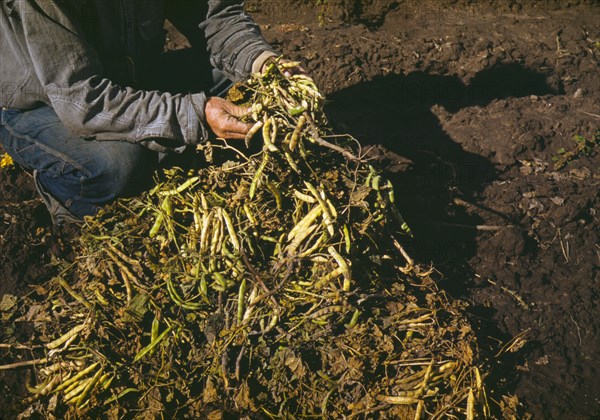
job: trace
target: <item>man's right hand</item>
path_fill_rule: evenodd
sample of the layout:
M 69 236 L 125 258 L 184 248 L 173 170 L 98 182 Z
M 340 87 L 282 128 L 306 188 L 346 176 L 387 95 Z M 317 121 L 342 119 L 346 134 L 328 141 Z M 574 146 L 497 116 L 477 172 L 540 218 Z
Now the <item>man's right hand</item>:
M 249 113 L 250 109 L 238 106 L 227 100 L 217 97 L 209 97 L 205 106 L 205 116 L 207 124 L 217 137 L 227 139 L 244 139 L 252 124 L 243 123 L 240 119 Z

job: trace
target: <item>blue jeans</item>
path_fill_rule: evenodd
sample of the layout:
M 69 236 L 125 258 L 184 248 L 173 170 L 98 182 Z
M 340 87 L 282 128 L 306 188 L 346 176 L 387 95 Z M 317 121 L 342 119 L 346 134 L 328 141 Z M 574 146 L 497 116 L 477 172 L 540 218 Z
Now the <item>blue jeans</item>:
M 86 140 L 72 133 L 65 127 L 51 107 L 44 106 L 33 110 L 24 111 L 4 109 L 0 111 L 0 139 L 5 150 L 16 162 L 30 170 L 37 171 L 39 182 L 45 191 L 53 196 L 76 218 L 95 214 L 101 206 L 117 198 L 138 192 L 150 183 L 158 162 L 157 153 L 149 150 L 140 145 L 127 142 Z
M 158 153 L 151 151 L 140 145 L 122 141 L 98 141 L 79 137 L 68 130 L 51 107 L 44 106 L 33 110 L 4 109 L 0 111 L 0 139 L 6 152 L 18 163 L 36 174 L 36 185 L 55 221 L 55 216 L 47 196 L 58 201 L 58 206 L 64 208 L 78 220 L 87 215 L 94 215 L 101 206 L 117 198 L 138 193 L 148 186 L 152 180 L 153 171 L 157 169 L 159 161 Z M 211 68 L 205 51 L 191 48 L 162 54 L 141 80 L 141 87 L 147 89 L 167 90 L 173 93 L 202 90 L 213 96 L 224 96 L 232 83 L 222 72 Z

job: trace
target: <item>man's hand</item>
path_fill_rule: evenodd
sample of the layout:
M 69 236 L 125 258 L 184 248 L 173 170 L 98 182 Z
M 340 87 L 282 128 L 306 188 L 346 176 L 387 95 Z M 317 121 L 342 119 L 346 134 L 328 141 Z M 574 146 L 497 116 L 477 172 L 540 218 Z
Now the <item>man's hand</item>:
M 250 110 L 248 108 L 240 107 L 227 100 L 217 97 L 209 97 L 205 106 L 205 116 L 207 124 L 217 137 L 227 139 L 244 139 L 252 125 L 242 122 L 240 119 L 248 114 Z
M 284 69 L 283 73 L 287 78 L 291 77 L 291 76 L 300 74 L 308 76 L 308 74 L 306 70 L 301 66 L 297 65 L 292 67 Z M 288 60 L 284 60 L 281 62 L 285 62 Z
M 294 75 L 299 74 L 308 75 L 307 71 L 299 65 L 294 66 L 283 69 L 283 74 L 288 78 Z M 264 72 L 268 67 L 271 63 L 273 59 L 268 59 L 263 65 L 261 71 Z M 282 64 L 294 63 L 293 61 L 286 59 L 281 59 L 279 62 Z

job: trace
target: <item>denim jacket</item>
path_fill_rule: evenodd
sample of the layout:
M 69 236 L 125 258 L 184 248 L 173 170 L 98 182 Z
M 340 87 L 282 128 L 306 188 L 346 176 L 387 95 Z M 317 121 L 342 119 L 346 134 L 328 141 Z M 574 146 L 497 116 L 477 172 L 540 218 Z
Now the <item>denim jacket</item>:
M 181 94 L 140 90 L 126 77 L 134 74 L 122 69 L 148 62 L 147 58 L 160 53 L 164 45 L 164 22 L 167 17 L 193 42 L 200 37 L 208 48 L 211 64 L 235 81 L 258 69 L 267 57 L 275 54 L 261 35 L 258 26 L 243 12 L 243 0 L 0 0 L 0 104 L 3 108 L 32 109 L 46 104 L 52 107 L 66 127 L 78 135 L 103 140 L 124 140 L 142 143 L 155 150 L 164 151 L 165 138 L 173 148 L 205 141 L 208 135 L 204 115 L 205 93 Z

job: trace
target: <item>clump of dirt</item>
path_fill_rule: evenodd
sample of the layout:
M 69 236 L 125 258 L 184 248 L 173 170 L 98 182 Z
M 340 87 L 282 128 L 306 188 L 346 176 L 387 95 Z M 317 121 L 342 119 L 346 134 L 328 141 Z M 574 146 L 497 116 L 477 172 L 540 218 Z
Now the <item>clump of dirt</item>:
M 2 195 L 0 199 L 0 220 L 2 227 L 0 238 L 0 255 L 1 267 L 0 295 L 18 290 L 22 291 L 28 283 L 34 282 L 42 276 L 45 270 L 44 266 L 49 260 L 40 254 L 40 250 L 45 248 L 47 237 L 46 229 L 49 222 L 42 201 L 37 198 L 32 184 L 24 172 L 16 168 L 9 168 L 0 171 L 0 184 L 2 188 Z M 32 268 L 24 270 L 24 267 Z
M 0 169 L 0 265 L 0 301 L 6 296 L 24 296 L 32 292 L 35 286 L 47 282 L 56 272 L 52 264 L 55 257 L 70 258 L 73 239 L 78 236 L 78 229 L 72 226 L 56 227 L 51 226 L 51 221 L 42 201 L 37 195 L 30 175 L 20 168 L 12 167 Z M 0 371 L 0 410 L 3 418 L 14 418 L 18 412 L 13 410 L 19 398 L 24 398 L 26 391 L 23 372 L 19 370 L 12 371 Z M 0 348 L 0 358 L 3 364 L 28 356 L 21 351 L 14 355 L 8 350 Z M 0 332 L 0 343 L 6 343 L 6 339 L 15 331 L 8 331 L 3 328 Z M 29 328 L 28 322 L 15 326 L 16 334 Z
M 432 2 L 400 2 L 386 13 L 367 7 L 352 16 L 352 24 L 323 14 L 319 26 L 319 9 L 302 17 L 287 1 L 254 11 L 267 39 L 292 59 L 300 59 L 328 97 L 327 113 L 337 132 L 351 132 L 378 157 L 396 186 L 398 206 L 417 237 L 407 250 L 421 262 L 432 262 L 444 276 L 439 286 L 471 303 L 472 321 L 486 345 L 495 374 L 488 379 L 498 393 L 491 397 L 500 400 L 500 394 L 515 394 L 519 400 L 506 400 L 504 404 L 533 414 L 535 418 L 592 417 L 600 415 L 597 350 L 600 346 L 599 317 L 599 158 L 598 150 L 579 156 L 562 169 L 554 169 L 553 158 L 576 148 L 575 135 L 592 139 L 600 125 L 600 80 L 598 73 L 600 54 L 599 5 L 594 1 L 546 2 Z M 20 171 L 0 173 L 1 269 L 0 293 L 26 294 L 30 285 L 44 282 L 50 275 L 52 254 L 65 252 L 66 244 L 52 227 L 27 175 Z M 21 382 L 3 374 L 1 390 L 6 402 L 18 396 Z

